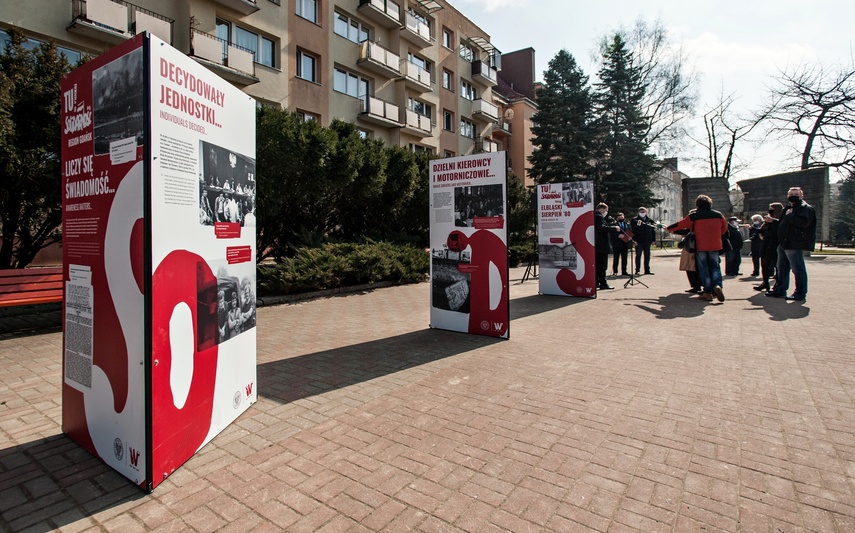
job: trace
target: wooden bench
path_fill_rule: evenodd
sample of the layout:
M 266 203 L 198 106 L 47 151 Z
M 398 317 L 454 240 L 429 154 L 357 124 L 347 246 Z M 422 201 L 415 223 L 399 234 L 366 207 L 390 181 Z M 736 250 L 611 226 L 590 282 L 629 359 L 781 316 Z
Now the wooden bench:
M 40 268 L 11 269 L 0 270 L 0 307 L 10 307 L 37 304 L 61 302 L 63 298 L 64 284 L 62 267 L 44 267 Z

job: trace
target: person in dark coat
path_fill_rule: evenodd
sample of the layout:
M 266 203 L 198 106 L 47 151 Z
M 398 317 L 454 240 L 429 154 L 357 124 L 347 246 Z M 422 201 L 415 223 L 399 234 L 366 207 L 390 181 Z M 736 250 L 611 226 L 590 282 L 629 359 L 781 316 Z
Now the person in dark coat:
M 607 284 L 606 275 L 609 255 L 611 251 L 610 238 L 610 234 L 618 234 L 619 228 L 611 217 L 608 217 L 608 206 L 604 203 L 599 203 L 594 213 L 595 250 L 596 260 L 596 268 L 598 289 L 605 290 L 614 288 Z
M 760 267 L 762 251 L 762 240 L 760 231 L 759 231 L 763 223 L 763 219 L 762 215 L 756 214 L 751 217 L 752 221 L 752 224 L 749 228 L 750 253 L 751 255 L 753 268 L 751 276 L 758 276 L 760 273 Z
M 753 289 L 760 291 L 767 291 L 771 290 L 770 280 L 776 275 L 776 267 L 778 250 L 778 223 L 783 212 L 783 204 L 775 202 L 769 205 L 769 209 L 767 214 L 764 218 L 764 222 L 759 231 L 763 244 L 761 252 L 761 267 L 762 283 Z
M 765 295 L 773 297 L 783 297 L 790 300 L 802 301 L 806 299 L 808 287 L 808 279 L 804 257 L 805 251 L 813 251 L 815 247 L 817 219 L 814 208 L 804 201 L 804 193 L 800 187 L 790 187 L 787 196 L 788 204 L 785 208 L 778 225 L 778 236 L 779 240 L 776 283 L 774 288 Z M 787 296 L 790 270 L 792 270 L 795 281 L 795 289 L 792 295 Z
M 635 270 L 636 275 L 641 275 L 641 269 L 642 255 L 644 262 L 644 273 L 648 275 L 653 274 L 650 268 L 650 263 L 651 245 L 655 243 L 656 237 L 656 222 L 647 216 L 647 208 L 642 206 L 638 210 L 638 215 L 631 220 L 630 228 L 634 234 L 634 239 L 636 243 Z
M 734 276 L 741 275 L 739 268 L 741 264 L 741 259 L 743 240 L 742 235 L 739 229 L 739 219 L 734 216 L 729 218 L 728 223 L 728 231 L 727 238 L 730 243 L 730 248 L 726 253 L 725 258 L 726 262 L 725 267 L 725 275 L 730 276 Z
M 625 231 L 629 229 L 629 225 L 623 213 L 618 213 L 616 219 L 616 224 L 620 229 L 620 233 L 610 233 L 610 239 L 613 252 L 612 269 L 612 275 L 617 277 L 619 262 L 621 267 L 621 274 L 625 276 L 629 275 L 627 268 L 628 251 L 630 246 L 629 237 Z

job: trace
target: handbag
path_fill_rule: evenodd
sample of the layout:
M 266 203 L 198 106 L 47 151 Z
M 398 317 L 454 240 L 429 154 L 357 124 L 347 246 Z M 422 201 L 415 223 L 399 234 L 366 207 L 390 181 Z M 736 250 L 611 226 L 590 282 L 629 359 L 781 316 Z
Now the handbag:
M 694 232 L 690 232 L 684 237 L 683 241 L 683 248 L 687 251 L 691 253 L 696 253 L 696 240 Z

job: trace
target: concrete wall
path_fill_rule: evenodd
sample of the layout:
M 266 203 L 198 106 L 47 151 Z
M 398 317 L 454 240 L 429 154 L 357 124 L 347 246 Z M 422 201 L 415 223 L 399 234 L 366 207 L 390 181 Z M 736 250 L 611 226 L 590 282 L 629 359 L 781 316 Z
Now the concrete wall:
M 779 174 L 739 181 L 737 184 L 745 194 L 744 209 L 747 215 L 767 212 L 769 204 L 773 202 L 779 202 L 786 205 L 786 193 L 789 188 L 795 186 L 801 187 L 804 192 L 804 200 L 815 208 L 817 216 L 817 241 L 826 241 L 829 237 L 830 222 L 828 209 L 830 193 L 828 167 Z
M 703 194 L 709 196 L 713 201 L 713 209 L 717 210 L 728 216 L 733 208 L 731 204 L 728 192 L 728 180 L 720 178 L 686 178 L 682 180 L 682 191 L 683 197 L 682 206 L 683 212 L 682 216 L 685 216 L 691 209 L 695 208 L 695 203 L 697 196 Z

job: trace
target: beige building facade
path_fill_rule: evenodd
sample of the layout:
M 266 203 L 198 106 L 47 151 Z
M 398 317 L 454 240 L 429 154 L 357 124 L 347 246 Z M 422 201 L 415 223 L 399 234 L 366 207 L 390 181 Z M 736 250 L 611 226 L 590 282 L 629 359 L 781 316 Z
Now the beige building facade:
M 442 157 L 507 150 L 516 174 L 525 176 L 526 153 L 513 145 L 531 142 L 524 121 L 531 118 L 533 102 L 495 92 L 502 55 L 490 42 L 490 36 L 444 0 L 289 0 L 137 0 L 137 4 L 113 0 L 31 0 L 0 3 L 0 30 L 18 26 L 31 40 L 53 40 L 73 60 L 81 54 L 96 55 L 144 30 L 151 32 L 255 98 L 260 104 L 285 108 L 326 126 L 335 118 L 354 123 L 365 136 L 417 151 L 428 151 Z

